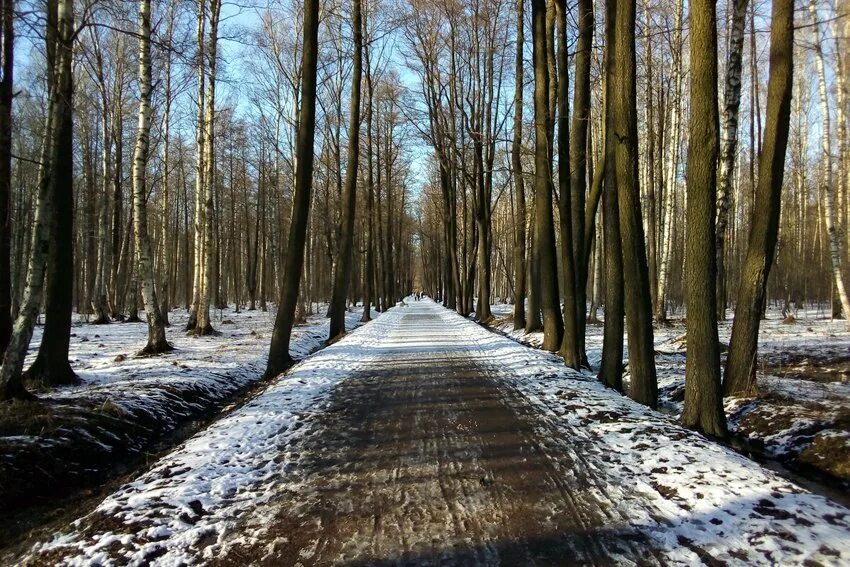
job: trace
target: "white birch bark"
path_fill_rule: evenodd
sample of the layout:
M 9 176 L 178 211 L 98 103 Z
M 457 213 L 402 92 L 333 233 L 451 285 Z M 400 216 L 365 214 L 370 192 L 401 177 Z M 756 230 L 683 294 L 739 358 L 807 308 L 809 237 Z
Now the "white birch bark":
M 206 0 L 197 0 L 198 21 L 197 28 L 198 56 L 197 66 L 198 88 L 196 138 L 197 152 L 195 188 L 193 281 L 192 302 L 187 327 L 187 331 L 194 331 L 196 327 L 198 309 L 201 295 L 202 275 L 204 267 L 204 205 L 205 201 L 204 196 L 205 187 L 204 178 L 206 170 L 205 163 L 206 154 L 204 148 L 205 140 L 205 100 L 206 87 L 205 52 Z
M 132 166 L 135 246 L 136 250 L 138 275 L 148 326 L 148 342 L 141 354 L 156 354 L 172 349 L 166 340 L 164 322 L 161 316 L 156 295 L 152 248 L 148 229 L 147 210 L 147 189 L 146 176 L 150 145 L 152 80 L 151 75 L 151 0 L 139 0 L 139 69 L 138 74 L 140 99 L 138 117 L 138 126 Z
M 716 221 L 716 254 L 719 280 L 725 278 L 725 248 L 733 179 L 737 151 L 739 116 L 742 81 L 742 60 L 748 0 L 734 0 L 734 7 L 731 22 L 731 27 L 724 86 L 720 159 L 718 179 L 718 187 Z M 718 297 L 718 306 L 722 305 L 725 297 Z M 718 314 L 722 315 L 726 308 L 718 308 Z M 725 295 L 725 288 L 717 292 Z
M 822 216 L 828 239 L 834 284 L 841 303 L 843 313 L 850 329 L 850 300 L 843 280 L 842 267 L 841 241 L 835 226 L 834 207 L 834 185 L 831 154 L 831 124 L 822 41 L 816 0 L 809 0 L 809 11 L 813 21 L 815 59 L 818 76 L 818 86 L 820 102 L 822 126 L 822 173 L 819 185 Z
M 209 38 L 207 58 L 208 64 L 207 90 L 205 100 L 206 107 L 204 125 L 204 148 L 205 156 L 203 165 L 205 169 L 203 180 L 204 189 L 203 216 L 203 268 L 200 274 L 200 290 L 195 334 L 209 334 L 214 332 L 211 324 L 210 311 L 213 278 L 214 230 L 213 222 L 214 216 L 214 154 L 216 66 L 219 16 L 220 14 L 221 0 L 211 0 L 210 5 Z

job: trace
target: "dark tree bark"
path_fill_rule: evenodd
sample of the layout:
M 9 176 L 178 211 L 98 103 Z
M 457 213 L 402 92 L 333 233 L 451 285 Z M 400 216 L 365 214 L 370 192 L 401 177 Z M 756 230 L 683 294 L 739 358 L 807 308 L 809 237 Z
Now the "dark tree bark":
M 540 290 L 540 308 L 542 315 L 544 332 L 543 349 L 554 352 L 560 347 L 563 329 L 563 322 L 559 304 L 558 281 L 552 196 L 553 191 L 549 153 L 549 130 L 550 112 L 549 99 L 550 77 L 547 65 L 547 42 L 546 9 L 545 0 L 532 0 L 533 63 L 535 76 L 534 103 L 535 115 L 535 255 L 537 261 L 536 274 L 539 278 Z
M 524 0 L 516 0 L 516 15 L 517 21 L 516 40 L 515 79 L 513 136 L 511 151 L 511 159 L 516 199 L 516 229 L 514 245 L 514 293 L 513 320 L 514 330 L 523 329 L 526 325 L 526 312 L 525 308 L 527 263 L 526 262 L 526 236 L 527 217 L 525 191 L 521 154 L 523 103 L 524 63 L 523 59 L 524 45 Z
M 360 0 L 353 0 L 353 34 L 354 48 L 350 108 L 350 120 L 348 147 L 348 161 L 341 205 L 344 207 L 337 262 L 330 308 L 330 321 L 329 340 L 335 340 L 345 334 L 345 309 L 352 269 L 356 203 L 356 192 L 360 135 L 360 110 L 362 63 L 362 17 Z
M 0 72 L 2 76 L 0 80 L 0 359 L 4 354 L 12 333 L 11 294 L 11 212 L 10 208 L 11 186 L 12 115 L 14 56 L 14 0 L 0 0 Z
M 560 347 L 560 353 L 568 367 L 576 369 L 580 367 L 578 311 L 577 302 L 577 282 L 574 249 L 574 232 L 572 206 L 572 197 L 570 189 L 570 169 L 568 79 L 567 12 L 566 0 L 555 0 L 557 27 L 557 64 L 559 75 L 557 90 L 558 166 L 560 225 L 561 233 L 561 254 L 563 274 L 563 335 Z
M 603 204 L 604 267 L 605 279 L 604 303 L 605 301 L 602 358 L 598 378 L 605 385 L 618 391 L 623 392 L 624 312 L 624 302 L 622 254 L 619 219 L 619 205 L 616 173 L 613 167 L 615 144 L 608 142 L 608 137 L 612 133 L 607 102 L 603 106 L 604 135 L 602 163 L 599 164 L 594 185 L 601 188 Z M 605 71 L 603 89 L 607 100 L 608 87 L 613 70 L 607 63 L 612 52 L 609 42 L 606 48 L 604 63 Z M 606 16 L 605 27 L 605 37 L 610 42 L 613 38 L 613 20 Z
M 687 318 L 687 348 L 685 394 L 682 421 L 685 426 L 693 428 L 713 437 L 723 438 L 727 435 L 726 420 L 722 404 L 719 345 L 716 315 L 716 287 L 710 284 L 716 277 L 715 207 L 717 191 L 717 165 L 719 149 L 719 122 L 717 96 L 717 49 L 716 0 L 690 0 L 690 50 L 703 56 L 692 58 L 691 65 L 690 127 L 687 167 L 687 236 L 685 240 L 685 275 Z
M 284 276 L 265 376 L 274 376 L 286 370 L 293 361 L 288 351 L 298 298 L 299 287 L 304 260 L 307 227 L 311 196 L 314 155 L 313 149 L 315 128 L 317 69 L 318 53 L 319 0 L 304 0 L 303 44 L 301 67 L 301 106 L 299 114 L 296 151 L 295 193 L 284 268 Z
M 654 354 L 651 301 L 645 243 L 640 204 L 636 94 L 636 61 L 635 38 L 636 12 L 635 0 L 607 0 L 607 18 L 612 20 L 614 37 L 609 39 L 607 64 L 611 69 L 607 84 L 608 126 L 606 142 L 611 148 L 606 166 L 612 168 L 616 174 L 622 247 L 624 295 L 629 351 L 629 366 L 631 378 L 629 394 L 632 399 L 653 408 L 657 406 L 657 385 Z
M 367 41 L 364 45 L 361 37 L 361 42 L 365 64 L 365 77 L 368 96 L 366 114 L 365 118 L 367 131 L 366 138 L 367 142 L 366 155 L 367 159 L 366 184 L 367 193 L 366 200 L 366 228 L 367 232 L 364 283 L 363 312 L 361 322 L 371 321 L 372 305 L 375 299 L 375 273 L 374 194 L 373 131 L 374 93 L 370 55 L 370 48 Z M 368 19 L 364 27 L 368 34 Z
M 574 264 L 576 273 L 577 345 L 581 364 L 587 365 L 585 346 L 587 287 L 589 257 L 584 250 L 589 247 L 585 238 L 585 218 L 587 183 L 587 155 L 591 102 L 590 78 L 593 34 L 595 25 L 594 21 L 593 0 L 578 0 L 578 40 L 575 56 L 576 60 L 572 122 L 570 132 L 570 184 Z M 594 204 L 593 211 L 594 218 L 596 212 Z
M 57 74 L 64 79 L 57 83 L 56 97 L 59 108 L 56 124 L 56 148 L 52 165 L 53 173 L 49 190 L 53 214 L 49 227 L 50 243 L 47 260 L 47 271 L 45 285 L 45 326 L 36 360 L 24 375 L 24 381 L 32 386 L 45 387 L 67 384 L 77 384 L 79 380 L 71 368 L 68 358 L 73 307 L 74 242 L 73 223 L 74 218 L 73 177 L 73 92 L 72 55 L 74 31 L 72 2 L 60 0 L 58 7 L 57 59 L 64 68 Z
M 742 270 L 723 385 L 724 395 L 741 395 L 754 391 L 758 336 L 768 277 L 774 258 L 778 234 L 781 204 L 781 195 L 789 130 L 793 76 L 794 0 L 774 0 L 772 10 L 770 64 L 768 87 L 767 120 L 763 147 L 759 162 L 759 172 L 754 207 L 760 213 L 752 216 L 752 225 L 746 257 Z

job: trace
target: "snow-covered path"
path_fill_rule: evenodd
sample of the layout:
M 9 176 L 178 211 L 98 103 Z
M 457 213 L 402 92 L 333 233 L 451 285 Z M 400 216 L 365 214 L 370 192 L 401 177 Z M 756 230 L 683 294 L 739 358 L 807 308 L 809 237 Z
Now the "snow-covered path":
M 150 471 L 105 500 L 98 509 L 49 542 L 38 544 L 24 561 L 34 564 L 181 564 L 186 563 L 295 565 L 688 564 L 723 562 L 730 564 L 847 564 L 850 560 L 850 511 L 800 489 L 733 452 L 715 444 L 563 367 L 557 358 L 516 344 L 425 300 L 392 309 L 376 321 L 299 364 L 250 403 L 188 441 Z

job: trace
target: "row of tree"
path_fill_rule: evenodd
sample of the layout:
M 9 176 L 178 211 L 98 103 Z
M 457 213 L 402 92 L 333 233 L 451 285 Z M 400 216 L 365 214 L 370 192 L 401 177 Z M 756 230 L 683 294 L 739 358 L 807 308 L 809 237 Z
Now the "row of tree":
M 278 305 L 267 373 L 274 376 L 292 363 L 288 350 L 292 326 L 313 310 L 313 303 L 328 302 L 332 341 L 344 335 L 346 307 L 362 300 L 365 321 L 374 307 L 384 311 L 413 286 L 416 216 L 411 214 L 409 128 L 403 116 L 403 88 L 384 51 L 384 27 L 378 6 L 336 2 L 271 2 L 257 9 L 254 21 L 222 28 L 223 21 L 245 13 L 224 14 L 221 0 L 121 3 L 98 0 L 51 0 L 43 6 L 3 1 L 3 121 L 12 128 L 4 128 L 2 184 L 4 268 L 0 276 L 4 359 L 0 381 L 0 399 L 30 397 L 25 387 L 44 387 L 78 382 L 68 361 L 73 311 L 98 324 L 147 319 L 148 342 L 139 355 L 153 355 L 173 349 L 167 338 L 169 313 L 180 303 L 189 313 L 186 331 L 196 335 L 216 334 L 210 311 L 228 306 L 265 310 L 272 300 Z M 25 29 L 44 42 L 17 41 L 32 51 L 13 87 L 15 29 Z M 41 312 L 46 321 L 37 361 L 24 372 L 24 358 Z M 222 55 L 228 32 L 252 38 L 247 47 Z M 241 87 L 250 94 L 250 104 L 240 103 Z M 234 88 L 221 78 L 242 80 L 240 88 Z
M 543 330 L 543 348 L 560 352 L 569 367 L 587 366 L 584 331 L 604 305 L 604 342 L 599 377 L 607 386 L 623 391 L 624 341 L 629 345 L 629 396 L 654 408 L 658 400 L 652 322 L 666 323 L 669 308 L 684 300 L 687 308 L 688 349 L 684 423 L 714 436 L 726 436 L 721 396 L 753 391 L 758 330 L 769 298 L 799 304 L 808 299 L 834 299 L 833 314 L 850 313 L 841 265 L 847 258 L 848 173 L 847 136 L 847 59 L 837 27 L 850 23 L 845 7 L 829 8 L 812 1 L 807 5 L 811 43 L 794 45 L 795 3 L 791 0 L 773 0 L 770 17 L 757 16 L 770 27 L 766 93 L 760 66 L 762 45 L 757 38 L 756 7 L 745 0 L 727 1 L 725 25 L 718 25 L 716 1 L 642 1 L 640 14 L 636 0 L 577 1 L 531 0 L 530 20 L 524 1 L 410 2 L 404 31 L 422 91 L 423 136 L 433 147 L 432 173 L 423 191 L 420 215 L 425 286 L 462 315 L 469 314 L 476 294 L 475 318 L 487 323 L 493 287 L 513 302 L 514 327 L 528 331 Z M 717 321 L 725 318 L 731 302 L 736 312 L 723 381 Z M 744 55 L 750 56 L 749 145 L 741 142 Z M 820 100 L 821 129 L 811 125 L 807 111 L 815 84 Z M 533 129 L 523 120 L 528 82 L 532 85 Z M 526 30 L 531 28 L 532 76 L 527 76 Z M 513 101 L 508 93 L 510 45 L 514 54 Z M 818 129 L 823 133 L 820 152 L 810 146 L 810 138 Z M 830 42 L 821 35 L 823 21 L 833 16 Z M 807 258 L 825 268 L 819 272 L 798 267 Z M 829 131 L 833 112 L 842 131 Z M 781 263 L 771 279 L 778 244 Z M 721 84 L 719 59 L 725 59 L 725 75 Z M 827 60 L 834 64 L 831 75 L 824 70 Z M 820 163 L 816 177 L 807 170 Z
M 343 334 L 346 305 L 362 302 L 365 320 L 374 304 L 381 311 L 418 286 L 460 313 L 487 323 L 495 300 L 512 300 L 516 328 L 543 331 L 545 349 L 560 352 L 570 367 L 587 366 L 585 330 L 604 306 L 604 345 L 599 377 L 606 385 L 623 391 L 625 339 L 629 348 L 629 396 L 652 407 L 657 403 L 652 327 L 686 302 L 689 356 L 685 422 L 716 436 L 725 435 L 720 396 L 753 389 L 758 326 L 768 301 L 827 300 L 834 314 L 849 312 L 842 264 L 847 261 L 850 211 L 848 129 L 847 6 L 773 0 L 769 17 L 747 0 L 718 2 L 671 0 L 531 0 L 331 0 L 308 2 L 273 0 L 244 13 L 215 0 L 157 1 L 49 0 L 42 6 L 3 0 L 1 118 L 11 125 L 0 144 L 0 212 L 5 220 L 0 238 L 0 327 L 5 355 L 0 381 L 3 397 L 27 396 L 23 386 L 68 383 L 76 379 L 67 361 L 72 312 L 101 324 L 146 315 L 149 331 L 146 355 L 168 350 L 167 319 L 176 304 L 189 310 L 188 333 L 214 334 L 212 310 L 230 305 L 251 309 L 279 303 L 267 371 L 273 375 L 290 365 L 288 346 L 292 326 L 318 302 L 330 303 L 331 341 Z M 716 324 L 732 304 L 736 311 L 723 383 Z M 37 37 L 22 73 L 13 83 L 15 28 Z M 43 311 L 46 323 L 36 363 L 24 373 L 23 362 L 37 319 Z

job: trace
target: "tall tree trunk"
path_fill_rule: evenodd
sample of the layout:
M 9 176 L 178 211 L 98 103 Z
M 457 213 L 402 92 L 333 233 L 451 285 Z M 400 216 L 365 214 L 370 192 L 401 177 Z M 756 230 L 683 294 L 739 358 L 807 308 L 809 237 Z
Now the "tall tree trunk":
M 56 139 L 53 158 L 50 163 L 53 170 L 50 187 L 53 214 L 49 227 L 50 242 L 45 287 L 45 325 L 36 359 L 24 375 L 24 381 L 39 388 L 67 384 L 75 384 L 79 382 L 68 361 L 73 300 L 74 257 L 73 252 L 74 232 L 73 165 L 74 159 L 73 136 L 73 77 L 72 70 L 74 27 L 73 5 L 72 0 L 56 0 L 56 7 L 58 31 L 56 54 L 57 62 L 62 66 L 58 72 L 55 92 L 58 108 L 54 134 Z
M 570 145 L 570 184 L 574 264 L 576 273 L 576 288 L 577 346 L 581 364 L 588 365 L 585 349 L 585 338 L 587 310 L 587 288 L 589 256 L 584 250 L 589 247 L 585 240 L 585 216 L 588 168 L 587 161 L 591 100 L 590 78 L 593 35 L 595 25 L 594 21 L 593 0 L 579 0 L 578 9 L 578 41 L 576 49 L 576 63 Z
M 779 227 L 782 189 L 790 121 L 793 75 L 794 0 L 774 0 L 772 12 L 767 118 L 764 146 L 759 163 L 759 180 L 754 205 L 760 214 L 754 215 L 745 262 L 742 269 L 723 386 L 725 395 L 739 395 L 754 391 L 758 335 L 768 276 L 773 263 Z
M 601 364 L 598 377 L 603 384 L 618 391 L 623 392 L 624 312 L 624 298 L 621 244 L 619 222 L 619 206 L 616 185 L 616 178 L 613 168 L 606 168 L 603 201 L 603 229 L 605 249 L 603 253 L 605 276 L 603 344 Z
M 152 248 L 148 231 L 147 212 L 147 188 L 146 177 L 150 143 L 152 82 L 151 73 L 151 7 L 150 0 L 139 0 L 139 91 L 140 97 L 137 134 L 133 160 L 133 190 L 135 242 L 138 265 L 138 271 L 148 326 L 148 342 L 139 354 L 152 355 L 172 350 L 171 345 L 166 341 L 165 323 L 161 316 L 156 294 Z
M 44 293 L 52 236 L 51 224 L 55 224 L 56 179 L 60 170 L 58 156 L 66 150 L 68 118 L 70 114 L 70 98 L 66 98 L 72 89 L 71 64 L 71 41 L 73 30 L 73 15 L 69 0 L 50 0 L 47 6 L 46 37 L 48 97 L 48 109 L 44 128 L 39 172 L 38 191 L 32 238 L 31 250 L 23 299 L 0 370 L 0 400 L 33 397 L 23 388 L 22 369 Z M 64 182 L 72 182 L 69 175 Z
M 675 212 L 676 191 L 678 184 L 678 167 L 680 151 L 682 103 L 681 102 L 684 76 L 683 63 L 683 48 L 682 33 L 684 15 L 683 0 L 676 0 L 676 22 L 673 41 L 673 74 L 675 85 L 671 103 L 671 122 L 667 148 L 664 154 L 667 167 L 665 173 L 663 200 L 662 204 L 663 222 L 660 244 L 658 286 L 656 293 L 655 320 L 662 323 L 667 321 L 667 292 L 673 244 L 673 228 Z
M 12 328 L 11 267 L 10 263 L 11 249 L 11 192 L 12 116 L 14 55 L 14 0 L 0 0 L 0 72 L 2 76 L 0 80 L 0 357 L 2 357 L 11 337 Z
M 200 276 L 200 293 L 196 315 L 197 319 L 194 331 L 195 335 L 205 335 L 218 334 L 211 325 L 210 308 L 214 292 L 213 285 L 217 286 L 216 269 L 215 206 L 215 135 L 215 102 L 216 86 L 218 30 L 220 16 L 221 0 L 210 0 L 209 37 L 206 56 L 208 60 L 207 92 L 205 99 L 206 109 L 204 113 L 204 151 L 206 155 L 204 161 L 203 191 L 204 203 L 203 210 L 203 249 L 202 270 Z
M 739 116 L 742 80 L 742 63 L 744 39 L 744 30 L 746 22 L 748 0 L 734 0 L 734 9 L 732 15 L 730 37 L 724 86 L 724 100 L 722 142 L 718 189 L 716 228 L 717 296 L 716 314 L 718 319 L 726 320 L 726 298 L 727 292 L 725 252 L 727 231 L 737 149 Z
M 365 262 L 363 311 L 360 322 L 367 322 L 371 320 L 372 305 L 376 298 L 375 273 L 375 231 L 374 208 L 374 181 L 373 144 L 374 86 L 372 80 L 372 73 L 369 42 L 363 42 L 361 37 L 361 46 L 365 62 L 365 76 L 368 95 L 365 120 L 367 131 L 366 139 L 367 143 L 366 155 L 367 159 L 366 184 L 367 193 L 366 208 L 366 224 L 367 236 Z M 368 19 L 363 26 L 368 34 Z
M 640 204 L 636 94 L 636 66 L 635 33 L 636 11 L 635 0 L 607 0 L 608 16 L 613 19 L 613 42 L 609 41 L 609 55 L 607 62 L 614 71 L 608 76 L 607 95 L 609 131 L 606 136 L 606 143 L 613 145 L 606 166 L 614 169 L 617 183 L 623 262 L 623 276 L 631 382 L 629 392 L 630 398 L 653 408 L 657 406 L 657 384 L 655 367 L 651 305 L 645 243 Z
M 356 192 L 359 155 L 360 129 L 360 109 L 362 66 L 362 13 L 360 0 L 353 0 L 353 36 L 354 50 L 350 102 L 349 133 L 346 175 L 341 204 L 344 208 L 340 236 L 336 272 L 334 278 L 332 299 L 330 307 L 330 321 L 329 340 L 334 340 L 345 334 L 345 310 L 353 263 L 353 250 L 356 206 L 357 196 Z
M 646 159 L 642 163 L 642 173 L 644 177 L 642 184 L 645 195 L 647 250 L 651 299 L 654 308 L 657 302 L 658 276 L 657 232 L 658 232 L 656 196 L 657 192 L 656 181 L 657 159 L 656 155 L 655 114 L 655 99 L 654 95 L 655 83 L 653 56 L 653 46 L 652 14 L 649 0 L 642 0 L 642 4 L 644 16 L 644 31 L 643 35 L 645 80 L 644 81 L 644 125 L 645 133 L 642 137 L 645 148 Z
M 111 222 L 112 240 L 111 292 L 109 298 L 111 302 L 110 308 L 112 318 L 116 320 L 124 319 L 123 312 L 125 305 L 124 290 L 127 274 L 126 274 L 129 227 L 123 218 L 123 126 L 124 122 L 123 109 L 123 98 L 121 92 L 113 92 L 112 131 L 111 135 L 114 145 L 114 156 L 111 181 L 112 193 L 112 218 Z M 122 87 L 116 83 L 115 90 L 118 91 Z M 123 40 L 119 38 L 119 43 Z
M 318 52 L 319 0 L 304 0 L 303 44 L 301 68 L 301 106 L 298 123 L 296 150 L 295 194 L 284 268 L 284 280 L 269 353 L 266 376 L 274 376 L 282 372 L 293 363 L 289 351 L 289 345 L 294 319 L 303 264 L 312 182 L 314 154 L 313 149 L 315 125 L 317 66 Z
M 527 263 L 526 258 L 526 238 L 527 216 L 521 152 L 522 150 L 524 66 L 523 54 L 524 50 L 524 0 L 516 0 L 516 41 L 515 74 L 514 112 L 513 135 L 511 153 L 513 176 L 516 198 L 516 231 L 514 241 L 514 290 L 513 325 L 515 330 L 522 329 L 526 326 L 526 312 L 525 308 Z
M 161 240 L 164 251 L 163 258 L 164 264 L 160 278 L 161 284 L 159 297 L 160 301 L 160 314 L 164 325 L 169 325 L 169 315 L 171 308 L 171 300 L 170 296 L 173 291 L 170 285 L 172 278 L 172 267 L 174 263 L 174 246 L 172 245 L 171 230 L 171 139 L 172 77 L 172 51 L 173 33 L 176 15 L 176 7 L 173 2 L 169 7 L 169 11 L 166 38 L 168 43 L 165 64 L 165 81 L 163 128 L 163 184 Z
M 554 352 L 560 347 L 563 329 L 563 324 L 558 295 L 558 276 L 555 245 L 555 236 L 552 205 L 552 183 L 549 153 L 550 135 L 549 131 L 550 115 L 549 99 L 550 73 L 547 67 L 548 58 L 546 14 L 545 0 L 532 0 L 533 63 L 535 78 L 534 100 L 535 118 L 535 255 L 537 262 L 537 275 L 540 285 L 540 306 L 543 319 L 544 335 L 542 348 Z
M 99 224 L 97 257 L 98 261 L 97 272 L 92 296 L 93 324 L 106 324 L 110 323 L 108 298 L 107 294 L 109 279 L 113 262 L 113 254 L 111 236 L 109 199 L 112 180 L 111 162 L 112 138 L 110 129 L 109 108 L 109 101 L 103 69 L 103 62 L 100 50 L 96 48 L 95 55 L 97 60 L 99 81 L 101 90 L 102 118 L 102 153 L 101 158 L 102 180 L 103 185 L 98 207 L 98 220 Z
M 603 124 L 602 163 L 598 164 L 597 175 L 594 185 L 602 188 L 603 211 L 602 228 L 604 239 L 604 249 L 603 253 L 605 278 L 604 303 L 604 319 L 602 357 L 598 378 L 605 385 L 618 391 L 623 392 L 624 314 L 624 293 L 622 251 L 619 220 L 619 204 L 616 172 L 613 166 L 615 145 L 608 142 L 609 136 L 614 134 L 607 102 L 614 69 L 609 63 L 610 59 L 615 52 L 612 48 L 615 37 L 614 21 L 609 12 L 616 8 L 615 4 L 616 0 L 606 0 L 604 73 L 603 80 Z
M 682 421 L 685 426 L 694 428 L 710 436 L 723 438 L 727 435 L 726 420 L 722 404 L 719 343 L 716 314 L 716 287 L 705 283 L 716 281 L 715 228 L 715 211 L 717 191 L 717 160 L 719 148 L 718 106 L 716 97 L 718 73 L 717 63 L 716 0 L 690 0 L 690 52 L 702 55 L 691 60 L 690 124 L 687 169 L 687 237 L 685 241 L 685 278 L 687 313 L 687 348 L 685 394 Z
M 579 350 L 579 331 L 577 299 L 577 279 L 573 240 L 574 236 L 572 205 L 572 197 L 570 189 L 569 112 L 568 48 L 567 43 L 567 11 L 566 0 L 556 0 L 557 38 L 557 58 L 559 77 L 557 92 L 558 166 L 560 227 L 561 233 L 561 254 L 563 274 L 563 319 L 564 329 L 559 351 L 568 367 L 578 369 L 581 364 L 581 356 Z
M 832 168 L 831 122 L 828 99 L 827 85 L 822 44 L 822 38 L 818 19 L 817 2 L 810 0 L 809 9 L 813 22 L 815 59 L 818 72 L 822 128 L 822 172 L 819 185 L 820 189 L 821 211 L 829 245 L 833 282 L 849 330 L 850 328 L 850 299 L 843 279 L 842 266 L 843 261 L 841 239 L 835 225 L 835 206 L 834 183 Z
M 187 331 L 194 332 L 197 327 L 197 321 L 202 289 L 202 276 L 204 268 L 204 233 L 205 227 L 204 218 L 204 195 L 206 186 L 204 179 L 206 172 L 205 160 L 206 156 L 205 146 L 206 140 L 205 116 L 206 78 L 205 44 L 206 24 L 206 6 L 207 0 L 196 0 L 198 21 L 196 34 L 198 47 L 197 60 L 197 73 L 198 87 L 197 91 L 196 156 L 196 163 L 194 221 L 192 299 L 189 315 L 186 326 Z

